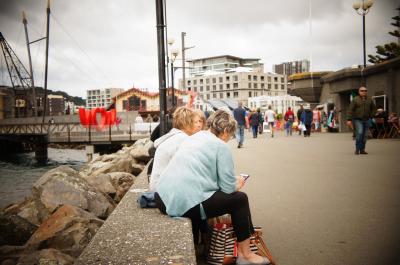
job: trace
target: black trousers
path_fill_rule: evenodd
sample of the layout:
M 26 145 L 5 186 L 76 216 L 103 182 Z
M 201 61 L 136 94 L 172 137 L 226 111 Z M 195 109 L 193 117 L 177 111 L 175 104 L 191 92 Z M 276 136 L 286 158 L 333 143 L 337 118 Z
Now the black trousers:
M 247 195 L 244 193 L 239 191 L 229 194 L 219 191 L 217 191 L 208 199 L 201 203 L 208 219 L 226 214 L 230 214 L 231 216 L 233 227 L 239 242 L 246 240 L 254 233 L 254 228 L 252 222 L 248 199 Z M 200 203 L 186 212 L 183 217 L 191 218 L 193 233 L 196 243 L 198 238 L 198 232 L 202 224 L 200 212 Z M 162 213 L 166 214 L 166 208 L 157 192 L 155 198 L 157 206 Z

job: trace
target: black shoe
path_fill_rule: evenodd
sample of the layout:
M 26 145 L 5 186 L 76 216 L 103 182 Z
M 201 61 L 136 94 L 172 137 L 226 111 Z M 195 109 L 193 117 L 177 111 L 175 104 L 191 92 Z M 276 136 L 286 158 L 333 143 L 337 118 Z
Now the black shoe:
M 360 155 L 358 154 L 360 153 L 357 149 L 354 154 L 356 155 Z
M 361 154 L 367 155 L 368 154 L 365 150 L 361 150 L 360 153 Z

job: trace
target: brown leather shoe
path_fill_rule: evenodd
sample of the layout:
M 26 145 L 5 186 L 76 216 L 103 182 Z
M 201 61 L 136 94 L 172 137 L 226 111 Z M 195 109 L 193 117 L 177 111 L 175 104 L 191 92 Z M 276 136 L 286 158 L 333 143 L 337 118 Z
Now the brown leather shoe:
M 369 154 L 365 151 L 363 150 L 359 152 L 361 153 L 359 154 L 365 154 L 363 155 Z
M 360 153 L 357 149 L 354 154 L 356 155 L 360 155 L 358 154 Z

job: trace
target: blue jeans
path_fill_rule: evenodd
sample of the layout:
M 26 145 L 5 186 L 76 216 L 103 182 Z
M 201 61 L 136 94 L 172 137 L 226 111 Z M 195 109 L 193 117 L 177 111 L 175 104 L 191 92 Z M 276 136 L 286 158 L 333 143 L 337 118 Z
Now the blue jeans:
M 244 139 L 244 133 L 245 125 L 238 125 L 237 128 L 236 134 L 236 138 L 238 142 L 238 144 L 243 145 Z
M 252 125 L 254 126 L 250 126 L 252 127 L 253 137 L 253 138 L 257 138 L 258 132 L 258 125 Z
M 355 120 L 353 120 L 354 130 L 355 128 L 356 141 L 355 146 L 356 144 L 356 151 L 365 151 L 365 147 L 367 139 L 368 128 L 369 128 L 368 120 L 353 119 Z
M 293 121 L 289 120 L 287 121 L 285 127 L 286 125 L 286 134 L 288 135 L 292 135 L 292 129 Z

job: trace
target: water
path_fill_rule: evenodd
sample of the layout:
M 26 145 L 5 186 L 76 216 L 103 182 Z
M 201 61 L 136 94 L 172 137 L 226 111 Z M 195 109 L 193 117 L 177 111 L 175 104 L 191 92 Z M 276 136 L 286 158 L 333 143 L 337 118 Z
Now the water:
M 37 165 L 33 153 L 29 153 L 14 155 L 7 158 L 6 160 L 0 161 L 0 209 L 1 209 L 12 203 L 20 202 L 24 200 L 24 198 L 31 195 L 31 188 L 37 179 L 38 179 L 47 171 L 61 165 L 68 165 L 77 170 L 87 161 L 85 150 L 61 149 L 48 148 L 48 154 L 49 160 L 46 165 Z

